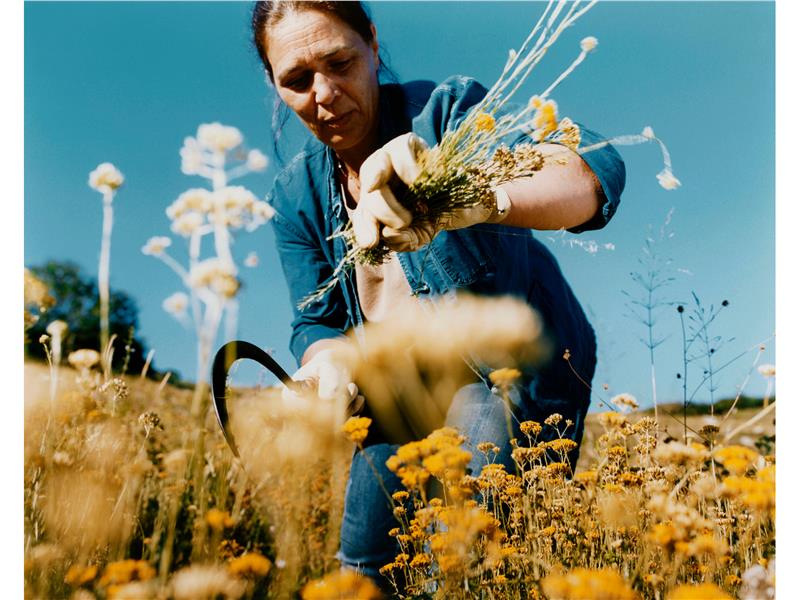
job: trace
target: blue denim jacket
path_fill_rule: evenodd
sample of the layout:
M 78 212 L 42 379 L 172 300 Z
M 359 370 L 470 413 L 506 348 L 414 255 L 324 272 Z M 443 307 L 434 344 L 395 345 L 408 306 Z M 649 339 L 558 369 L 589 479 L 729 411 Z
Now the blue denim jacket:
M 440 232 L 428 246 L 416 251 L 397 254 L 413 293 L 423 298 L 464 290 L 485 296 L 512 295 L 522 298 L 541 315 L 555 351 L 554 358 L 539 371 L 530 393 L 546 398 L 580 397 L 588 403 L 588 391 L 579 383 L 561 358 L 564 348 L 570 348 L 572 364 L 582 376 L 591 380 L 595 362 L 595 338 L 591 327 L 551 253 L 526 230 L 495 224 L 482 224 L 464 229 Z M 277 212 L 272 220 L 283 270 L 289 287 L 294 316 L 290 349 L 299 363 L 306 349 L 317 340 L 340 336 L 363 322 L 353 272 L 341 275 L 339 283 L 323 300 L 300 311 L 296 304 L 328 280 L 347 250 L 343 238 L 329 239 L 348 219 L 336 177 L 333 150 L 312 137 L 303 149 L 277 177 L 269 200 Z M 453 129 L 487 90 L 473 79 L 456 75 L 437 86 L 428 80 L 380 86 L 380 144 L 411 130 L 433 147 L 448 129 Z M 570 231 L 578 232 L 603 227 L 615 213 L 625 181 L 625 168 L 620 155 L 610 146 L 582 155 L 601 183 L 606 198 L 600 212 L 587 223 Z M 603 138 L 582 127 L 581 146 L 591 145 Z

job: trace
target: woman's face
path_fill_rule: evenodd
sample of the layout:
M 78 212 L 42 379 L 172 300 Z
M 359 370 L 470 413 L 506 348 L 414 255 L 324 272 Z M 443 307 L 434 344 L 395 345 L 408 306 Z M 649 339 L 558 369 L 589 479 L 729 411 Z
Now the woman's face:
M 338 151 L 354 150 L 369 144 L 377 122 L 378 100 L 378 46 L 374 28 L 372 42 L 368 43 L 354 30 L 337 18 L 314 10 L 288 13 L 268 30 L 267 56 L 273 71 L 275 87 L 281 99 L 292 109 L 319 140 Z

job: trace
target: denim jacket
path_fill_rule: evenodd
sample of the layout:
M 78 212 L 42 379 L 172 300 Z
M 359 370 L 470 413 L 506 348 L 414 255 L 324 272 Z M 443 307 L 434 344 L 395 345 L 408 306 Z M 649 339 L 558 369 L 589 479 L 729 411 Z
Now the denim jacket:
M 413 252 L 397 253 L 412 292 L 423 300 L 463 290 L 486 296 L 509 295 L 520 297 L 541 314 L 556 357 L 540 371 L 537 396 L 563 397 L 565 384 L 584 397 L 560 355 L 569 347 L 573 366 L 590 380 L 595 361 L 595 334 L 552 255 L 528 230 L 495 224 L 482 224 L 463 229 L 440 232 L 429 245 Z M 341 336 L 349 329 L 363 325 L 353 271 L 341 274 L 338 285 L 322 300 L 300 311 L 296 304 L 329 279 L 347 250 L 343 238 L 328 239 L 348 221 L 335 173 L 334 151 L 313 137 L 276 178 L 269 200 L 276 212 L 272 221 L 282 266 L 289 287 L 294 316 L 290 348 L 299 364 L 306 349 L 317 340 Z M 448 129 L 454 129 L 470 108 L 486 95 L 486 89 L 472 78 L 453 76 L 438 86 L 428 81 L 380 85 L 380 144 L 411 130 L 433 147 Z M 589 222 L 570 231 L 576 232 L 601 228 L 612 218 L 625 183 L 625 168 L 620 155 L 610 146 L 581 155 L 600 181 L 605 197 L 601 210 Z M 587 146 L 603 139 L 596 134 L 581 127 L 581 146 Z

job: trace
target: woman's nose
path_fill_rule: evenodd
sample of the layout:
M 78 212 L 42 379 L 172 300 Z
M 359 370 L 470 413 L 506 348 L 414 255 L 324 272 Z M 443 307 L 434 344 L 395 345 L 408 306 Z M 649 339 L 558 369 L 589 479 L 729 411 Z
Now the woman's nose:
M 317 103 L 322 105 L 331 104 L 340 93 L 337 86 L 331 79 L 320 73 L 315 74 L 314 91 Z

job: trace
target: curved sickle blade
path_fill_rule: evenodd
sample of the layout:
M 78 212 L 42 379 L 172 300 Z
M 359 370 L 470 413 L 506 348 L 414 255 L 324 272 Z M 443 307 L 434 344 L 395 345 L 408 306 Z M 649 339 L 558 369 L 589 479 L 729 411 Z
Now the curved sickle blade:
M 236 340 L 227 343 L 220 348 L 214 358 L 212 369 L 212 393 L 216 416 L 225 438 L 234 455 L 238 458 L 239 454 L 230 425 L 226 402 L 226 383 L 228 372 L 233 363 L 240 359 L 249 359 L 257 362 L 269 370 L 286 386 L 292 388 L 294 383 L 290 376 L 273 358 L 256 345 L 240 340 Z

